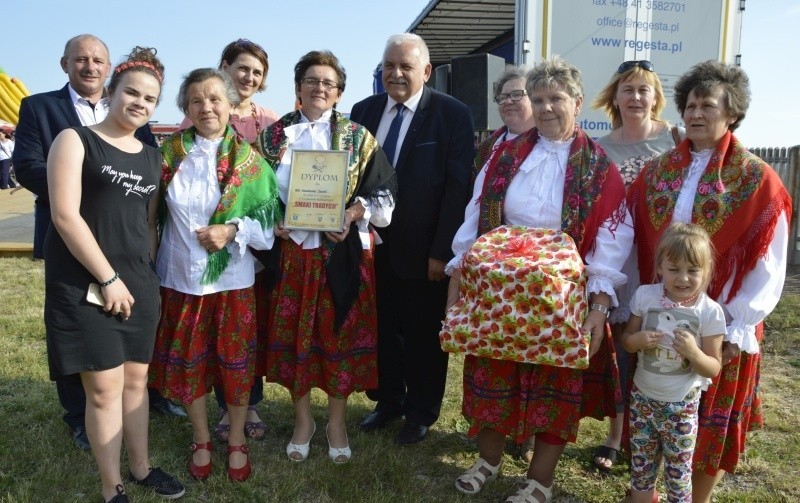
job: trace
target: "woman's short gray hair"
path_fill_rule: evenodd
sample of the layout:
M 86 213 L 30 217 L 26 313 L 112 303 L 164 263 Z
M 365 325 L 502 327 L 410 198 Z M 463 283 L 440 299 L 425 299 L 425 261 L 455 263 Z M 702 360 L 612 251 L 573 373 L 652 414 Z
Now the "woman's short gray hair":
M 535 65 L 531 71 L 527 73 L 526 86 L 526 90 L 530 96 L 538 89 L 553 89 L 560 86 L 564 88 L 565 92 L 574 99 L 581 98 L 584 94 L 581 74 L 578 69 L 559 56 L 555 55 L 548 59 L 544 60 Z
M 222 82 L 226 92 L 226 96 L 233 106 L 240 104 L 240 98 L 237 90 L 230 76 L 224 71 L 213 68 L 200 68 L 191 71 L 189 74 L 185 75 L 180 87 L 176 102 L 178 108 L 188 115 L 189 97 L 189 92 L 190 86 L 197 83 L 201 83 L 214 78 L 218 79 Z
M 520 79 L 525 80 L 527 71 L 528 69 L 524 66 L 507 65 L 503 71 L 500 74 L 493 84 L 493 96 L 496 97 L 501 93 L 504 86 L 510 81 Z

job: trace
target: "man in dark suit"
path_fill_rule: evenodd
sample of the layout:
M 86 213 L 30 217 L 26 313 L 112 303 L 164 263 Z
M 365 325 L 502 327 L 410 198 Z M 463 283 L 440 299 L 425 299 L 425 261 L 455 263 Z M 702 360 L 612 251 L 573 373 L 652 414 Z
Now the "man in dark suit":
M 438 336 L 445 309 L 447 290 L 445 265 L 453 256 L 451 248 L 453 238 L 464 217 L 464 209 L 471 195 L 470 174 L 474 154 L 473 119 L 467 106 L 449 96 L 424 86 L 431 72 L 428 49 L 423 39 L 416 35 L 405 33 L 390 37 L 385 48 L 382 66 L 382 82 L 387 92 L 372 96 L 354 105 L 351 112 L 351 119 L 367 127 L 377 138 L 396 170 L 399 186 L 397 201 L 390 226 L 379 231 L 383 244 L 377 246 L 375 262 L 379 336 L 378 351 L 379 389 L 368 392 L 368 396 L 377 402 L 375 410 L 361 421 L 361 430 L 369 431 L 383 428 L 402 414 L 406 421 L 395 439 L 399 444 L 410 444 L 424 439 L 430 426 L 438 419 L 445 388 L 448 357 L 441 349 Z
M 60 63 L 63 70 L 68 76 L 69 82 L 60 90 L 37 94 L 24 98 L 21 102 L 13 161 L 19 183 L 36 195 L 34 242 L 34 258 L 43 258 L 44 239 L 51 222 L 46 167 L 48 153 L 55 138 L 62 130 L 72 127 L 87 126 L 101 122 L 107 116 L 108 106 L 104 85 L 111 67 L 107 45 L 94 35 L 78 35 L 67 42 Z M 74 442 L 82 449 L 90 449 L 84 425 L 85 395 L 79 375 L 75 374 L 55 380 L 60 402 L 66 411 L 64 419 L 71 429 Z M 162 413 L 185 416 L 185 412 L 152 390 L 150 394 L 152 407 Z M 145 126 L 136 131 L 136 138 L 149 145 L 157 146 L 149 126 Z

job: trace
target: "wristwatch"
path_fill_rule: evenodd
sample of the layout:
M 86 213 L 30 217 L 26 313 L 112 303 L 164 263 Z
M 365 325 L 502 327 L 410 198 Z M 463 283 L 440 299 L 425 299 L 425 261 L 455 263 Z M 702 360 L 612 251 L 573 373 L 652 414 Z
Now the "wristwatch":
M 594 310 L 599 312 L 601 313 L 607 318 L 609 314 L 609 308 L 601 304 L 597 303 L 593 303 L 590 307 L 590 310 Z

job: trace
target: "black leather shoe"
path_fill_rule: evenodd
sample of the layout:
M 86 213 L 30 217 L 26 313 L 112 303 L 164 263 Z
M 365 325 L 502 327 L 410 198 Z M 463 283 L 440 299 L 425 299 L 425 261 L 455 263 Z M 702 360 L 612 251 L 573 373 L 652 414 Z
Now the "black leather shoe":
M 427 426 L 407 420 L 402 427 L 395 439 L 398 444 L 407 445 L 422 441 L 426 436 L 429 429 Z
M 189 417 L 183 407 L 177 405 L 170 400 L 163 398 L 159 400 L 151 400 L 150 406 L 151 410 L 154 410 L 164 415 L 182 417 Z
M 369 432 L 385 428 L 394 421 L 402 417 L 401 413 L 396 411 L 391 411 L 383 409 L 376 409 L 376 410 L 366 415 L 359 425 L 362 432 Z
M 90 450 L 91 448 L 85 428 L 82 426 L 78 426 L 72 428 L 71 434 L 73 442 L 79 449 L 84 450 Z

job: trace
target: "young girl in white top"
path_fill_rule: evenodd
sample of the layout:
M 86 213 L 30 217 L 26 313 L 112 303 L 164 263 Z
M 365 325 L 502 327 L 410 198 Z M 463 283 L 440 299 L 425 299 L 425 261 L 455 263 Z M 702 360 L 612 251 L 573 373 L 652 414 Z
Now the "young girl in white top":
M 673 223 L 664 233 L 656 249 L 656 271 L 661 283 L 639 286 L 631 301 L 631 316 L 622 337 L 622 344 L 627 351 L 639 353 L 630 400 L 631 502 L 651 502 L 660 463 L 663 456 L 665 467 L 665 481 L 669 502 L 692 502 L 692 459 L 698 427 L 698 406 L 701 392 L 721 370 L 721 346 L 726 323 L 722 307 L 705 294 L 713 270 L 713 252 L 709 237 L 701 227 L 693 224 Z

